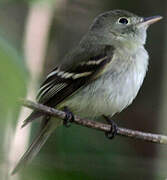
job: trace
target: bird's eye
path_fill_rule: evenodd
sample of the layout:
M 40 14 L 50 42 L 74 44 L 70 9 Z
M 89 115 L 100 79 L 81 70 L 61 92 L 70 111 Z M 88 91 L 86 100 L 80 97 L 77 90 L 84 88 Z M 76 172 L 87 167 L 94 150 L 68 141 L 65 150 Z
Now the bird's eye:
M 129 23 L 129 20 L 126 18 L 123 17 L 119 19 L 118 22 L 120 24 L 124 24 L 125 25 Z

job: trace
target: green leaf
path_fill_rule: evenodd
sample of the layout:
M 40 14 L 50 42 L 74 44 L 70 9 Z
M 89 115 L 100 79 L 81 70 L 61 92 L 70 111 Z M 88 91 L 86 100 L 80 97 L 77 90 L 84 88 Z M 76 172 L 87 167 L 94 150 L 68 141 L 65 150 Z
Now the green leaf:
M 6 41 L 2 38 L 0 36 L 0 125 L 3 125 L 4 121 L 9 114 L 10 113 L 14 117 L 16 117 L 18 113 L 18 103 L 19 99 L 24 97 L 26 90 L 27 71 L 25 67 L 23 59 L 11 45 Z

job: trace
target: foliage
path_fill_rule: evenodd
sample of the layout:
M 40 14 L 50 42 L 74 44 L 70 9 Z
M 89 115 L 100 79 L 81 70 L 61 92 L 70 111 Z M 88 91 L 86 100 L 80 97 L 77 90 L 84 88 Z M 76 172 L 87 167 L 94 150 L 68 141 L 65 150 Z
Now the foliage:
M 19 99 L 24 97 L 26 90 L 26 84 L 27 74 L 28 74 L 24 65 L 23 59 L 21 55 L 19 55 L 15 49 L 6 41 L 1 37 L 0 38 L 0 85 L 1 83 L 0 92 L 0 124 L 2 128 L 4 123 L 4 118 L 8 116 L 10 112 L 11 113 L 13 114 L 11 115 L 17 117 L 18 109 L 18 101 Z M 12 112 L 15 112 L 14 115 Z

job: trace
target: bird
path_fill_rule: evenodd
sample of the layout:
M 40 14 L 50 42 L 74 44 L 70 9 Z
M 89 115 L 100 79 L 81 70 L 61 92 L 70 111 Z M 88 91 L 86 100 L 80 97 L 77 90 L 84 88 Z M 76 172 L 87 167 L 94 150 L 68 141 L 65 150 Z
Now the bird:
M 148 68 L 149 55 L 144 46 L 146 41 L 148 27 L 152 24 L 163 18 L 161 16 L 142 17 L 125 10 L 111 10 L 101 14 L 96 17 L 83 37 L 80 41 L 62 60 L 60 65 L 55 68 L 49 73 L 39 89 L 37 97 L 37 102 L 42 104 L 62 110 L 66 111 L 67 118 L 64 124 L 68 125 L 68 118 L 72 121 L 73 113 L 82 117 L 95 119 L 100 117 L 103 115 L 109 119 L 115 114 L 120 112 L 128 106 L 130 105 L 137 95 L 142 84 Z M 30 115 L 23 123 L 22 127 L 23 127 L 41 117 L 41 126 L 38 134 L 28 149 L 23 155 L 11 173 L 14 174 L 32 160 L 37 154 L 46 141 L 58 126 L 62 125 L 62 121 L 49 116 L 38 111 L 34 110 Z M 114 131 L 111 128 L 112 136 L 116 133 L 116 125 Z

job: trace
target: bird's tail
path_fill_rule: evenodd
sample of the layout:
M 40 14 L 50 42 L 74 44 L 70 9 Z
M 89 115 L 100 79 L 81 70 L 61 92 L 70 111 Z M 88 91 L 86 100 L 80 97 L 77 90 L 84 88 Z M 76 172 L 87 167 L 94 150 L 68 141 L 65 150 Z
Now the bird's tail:
M 55 124 L 56 120 L 48 120 L 46 124 L 41 128 L 37 136 L 32 143 L 28 149 L 23 155 L 20 160 L 17 164 L 13 170 L 11 174 L 15 174 L 19 169 L 23 167 L 33 159 L 37 154 L 40 150 L 41 148 L 52 133 L 55 129 L 56 128 Z M 45 119 L 47 118 L 45 117 L 44 117 Z M 44 122 L 44 119 L 43 120 Z
M 24 127 L 28 124 L 34 120 L 38 119 L 39 118 L 44 115 L 42 112 L 34 110 L 23 122 L 22 127 L 21 125 L 22 129 Z

